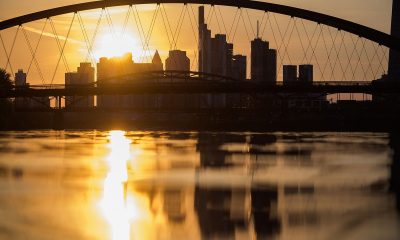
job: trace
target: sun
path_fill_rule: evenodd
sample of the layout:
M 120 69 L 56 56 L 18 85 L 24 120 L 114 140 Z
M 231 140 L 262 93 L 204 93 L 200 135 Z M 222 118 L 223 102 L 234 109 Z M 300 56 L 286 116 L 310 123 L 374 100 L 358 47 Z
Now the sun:
M 109 33 L 105 33 L 100 36 L 96 42 L 94 48 L 94 54 L 96 59 L 103 57 L 116 57 L 121 56 L 128 52 L 131 52 L 135 61 L 139 60 L 143 52 L 143 50 L 139 42 L 135 36 L 131 33 L 119 34 L 118 32 L 114 34 Z

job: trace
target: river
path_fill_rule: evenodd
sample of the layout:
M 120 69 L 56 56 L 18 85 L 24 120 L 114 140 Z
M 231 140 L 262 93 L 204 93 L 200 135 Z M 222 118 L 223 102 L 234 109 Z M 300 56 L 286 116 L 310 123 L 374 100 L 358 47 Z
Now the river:
M 108 239 L 117 240 L 140 239 L 358 239 L 400 239 L 400 233 L 400 138 L 397 134 L 381 133 L 332 133 L 328 132 L 288 133 L 282 132 L 266 133 L 162 132 L 119 131 L 48 131 L 0 132 L 0 239 Z

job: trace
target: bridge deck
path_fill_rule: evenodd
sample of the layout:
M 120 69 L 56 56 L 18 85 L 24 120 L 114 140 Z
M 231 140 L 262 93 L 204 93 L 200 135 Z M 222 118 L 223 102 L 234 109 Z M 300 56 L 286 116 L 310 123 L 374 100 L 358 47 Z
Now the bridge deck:
M 316 82 L 312 84 L 271 84 L 247 82 L 219 82 L 215 83 L 211 82 L 202 83 L 196 82 L 170 82 L 166 83 L 154 82 L 142 83 L 144 82 L 125 84 L 100 84 L 67 86 L 63 85 L 53 85 L 49 86 L 43 85 L 39 85 L 0 91 L 0 98 L 27 97 L 56 96 L 81 96 L 104 95 L 119 95 L 142 94 L 183 94 L 206 93 L 219 93 L 268 94 L 276 94 L 295 93 L 299 94 L 314 93 L 330 94 L 339 93 L 353 93 L 380 94 L 400 94 L 400 84 L 377 84 L 365 82 Z

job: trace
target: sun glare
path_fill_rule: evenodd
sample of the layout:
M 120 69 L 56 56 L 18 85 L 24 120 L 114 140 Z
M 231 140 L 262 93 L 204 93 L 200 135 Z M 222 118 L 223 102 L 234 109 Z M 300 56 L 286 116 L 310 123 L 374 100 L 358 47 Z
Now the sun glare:
M 126 183 L 128 179 L 127 167 L 127 163 L 130 159 L 130 140 L 126 139 L 124 131 L 110 131 L 109 142 L 110 153 L 107 159 L 109 166 L 109 171 L 104 183 L 104 194 L 100 204 L 103 213 L 110 225 L 112 234 L 112 240 L 129 240 L 129 220 L 129 216 L 126 210 Z
M 131 52 L 133 56 L 135 61 L 137 61 L 142 53 L 142 48 L 139 41 L 135 38 L 133 34 L 129 33 L 123 34 L 117 34 L 106 33 L 101 35 L 95 45 L 94 50 L 94 54 L 97 59 L 104 57 L 116 57 L 121 56 L 128 52 Z

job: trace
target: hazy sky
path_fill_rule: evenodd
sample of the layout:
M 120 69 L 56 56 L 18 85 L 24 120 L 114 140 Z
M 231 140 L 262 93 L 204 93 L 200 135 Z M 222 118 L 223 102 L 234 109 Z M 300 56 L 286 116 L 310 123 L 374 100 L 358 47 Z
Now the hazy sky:
M 270 2 L 289 5 L 308 9 L 325 13 L 347 19 L 379 29 L 382 31 L 388 31 L 390 24 L 390 17 L 392 0 L 270 0 Z M 58 6 L 83 2 L 87 2 L 87 0 L 15 0 L 10 1 L 6 0 L 0 0 L 0 19 L 4 20 L 9 18 L 28 13 Z
M 285 16 L 278 16 L 275 26 L 267 26 L 265 33 L 262 37 L 270 42 L 270 46 L 279 50 L 278 65 L 287 64 L 302 64 L 307 63 L 316 64 L 316 58 L 323 59 L 315 72 L 318 80 L 323 74 L 327 78 L 341 77 L 343 70 L 349 76 L 355 78 L 371 78 L 384 73 L 386 66 L 379 66 L 379 60 L 384 59 L 384 53 L 379 51 L 379 55 L 374 61 L 372 68 L 377 70 L 368 72 L 368 76 L 364 77 L 363 72 L 372 67 L 365 62 L 363 67 L 359 65 L 356 54 L 347 62 L 350 53 L 342 47 L 337 56 L 343 61 L 343 65 L 324 62 L 326 58 L 323 45 L 322 41 L 318 42 L 319 46 L 315 53 L 320 56 L 313 57 L 310 50 L 305 63 L 301 50 L 300 41 L 307 42 L 304 32 L 298 38 L 294 37 L 288 49 L 294 56 L 290 60 L 284 50 L 284 46 L 272 35 L 271 29 L 275 27 L 275 33 L 279 24 L 282 32 L 290 18 Z M 270 2 L 288 5 L 307 9 L 331 15 L 353 21 L 389 33 L 392 0 L 271 0 Z M 45 29 L 45 34 L 38 49 L 37 58 L 42 72 L 47 82 L 51 80 L 60 83 L 64 81 L 64 72 L 75 70 L 79 63 L 87 60 L 88 51 L 79 24 L 76 19 L 70 35 L 70 41 L 65 45 L 65 50 L 68 66 L 59 57 L 59 50 L 49 25 Z M 86 0 L 0 0 L 0 20 L 6 19 L 50 8 L 88 1 Z M 39 70 L 32 61 L 24 35 L 20 32 L 16 41 L 16 46 L 10 59 L 13 65 L 12 70 L 9 64 L 7 70 L 11 72 L 19 68 L 26 70 L 31 66 L 27 81 L 34 83 L 40 83 Z M 186 17 L 182 32 L 178 44 L 179 49 L 186 50 L 194 66 L 196 57 L 197 44 L 196 33 L 190 26 L 188 17 Z M 150 44 L 150 51 L 159 50 L 163 61 L 167 57 L 170 44 L 167 41 L 165 28 L 159 15 Z M 246 36 L 243 25 L 248 23 L 240 22 L 238 33 L 234 41 L 234 54 L 250 55 L 249 42 L 254 37 L 251 33 Z M 119 50 L 109 48 L 110 45 L 116 45 L 106 27 L 103 27 L 97 36 L 94 48 L 103 56 L 107 56 L 107 52 Z M 141 52 L 145 56 L 140 48 L 142 39 L 140 38 L 132 20 L 130 34 L 123 43 L 117 44 L 124 51 L 124 44 L 130 46 L 136 61 Z M 99 13 L 99 11 L 82 13 L 82 17 L 89 37 L 93 34 Z M 40 31 L 44 24 L 44 20 L 24 25 L 29 38 L 33 44 L 38 40 Z M 66 37 L 72 16 L 64 16 L 54 17 L 58 34 Z M 183 6 L 168 5 L 167 10 L 172 25 L 178 22 L 178 13 Z M 150 8 L 142 8 L 140 13 L 143 21 L 144 29 L 148 29 L 153 12 Z M 1 31 L 6 47 L 10 48 L 17 28 Z M 112 12 L 117 27 L 123 25 L 126 9 Z M 209 25 L 213 34 L 221 32 L 216 20 L 211 18 Z M 259 11 L 252 13 L 251 25 L 255 26 L 256 20 L 260 20 L 263 13 Z M 0 67 L 7 65 L 7 59 L 2 48 L 0 48 Z M 232 22 L 234 9 L 230 8 L 231 13 L 222 11 L 226 22 Z M 376 48 L 367 46 L 371 57 L 377 52 Z M 357 68 L 354 75 L 351 68 L 346 68 L 346 64 L 353 64 Z M 308 22 L 308 35 L 312 31 L 313 25 Z M 60 61 L 59 66 L 54 74 L 55 64 Z M 330 34 L 329 30 L 325 29 L 325 38 Z M 351 44 L 351 39 L 346 39 L 346 43 Z M 281 73 L 278 68 L 278 77 Z M 105 21 L 103 26 L 108 25 Z M 358 47 L 362 47 L 361 42 Z M 96 60 L 92 61 L 94 65 Z

